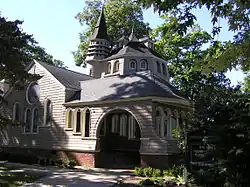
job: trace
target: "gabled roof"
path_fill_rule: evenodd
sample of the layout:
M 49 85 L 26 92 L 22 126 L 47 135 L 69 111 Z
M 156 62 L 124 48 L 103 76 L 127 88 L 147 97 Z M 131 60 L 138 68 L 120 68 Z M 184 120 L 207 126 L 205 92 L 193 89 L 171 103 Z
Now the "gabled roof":
M 91 38 L 92 40 L 97 39 L 104 39 L 109 40 L 109 38 L 107 34 L 106 20 L 104 14 L 104 9 L 102 8 L 100 15 L 97 22 Z
M 92 80 L 81 82 L 81 87 L 82 91 L 81 93 L 80 102 L 102 101 L 109 100 L 113 100 L 126 98 L 147 97 L 149 96 L 162 97 L 185 99 L 181 96 L 177 89 L 176 89 L 167 82 L 149 73 L 137 72 L 139 73 L 123 76 L 119 75 L 101 79 Z
M 119 58 L 125 56 L 136 56 L 147 57 L 154 56 L 163 59 L 163 57 L 158 53 L 152 49 L 148 47 L 143 43 L 138 41 L 139 42 L 134 41 L 130 41 L 124 46 L 126 47 L 121 47 L 112 51 L 109 57 L 108 57 L 104 60 L 109 60 Z
M 80 81 L 83 81 L 93 79 L 91 76 L 87 75 L 72 71 L 67 69 L 54 66 L 40 61 L 36 61 L 40 64 L 52 74 L 59 82 L 67 88 L 78 90 L 80 90 Z

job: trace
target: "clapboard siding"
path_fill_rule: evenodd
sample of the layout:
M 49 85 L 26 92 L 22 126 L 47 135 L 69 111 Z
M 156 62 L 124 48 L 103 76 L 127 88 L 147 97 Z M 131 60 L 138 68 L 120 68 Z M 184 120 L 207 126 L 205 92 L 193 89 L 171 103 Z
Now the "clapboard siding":
M 24 112 L 26 108 L 32 109 L 36 107 L 39 111 L 40 121 L 40 125 L 42 126 L 44 122 L 43 115 L 44 117 L 44 105 L 46 100 L 50 99 L 52 103 L 53 123 L 50 127 L 39 127 L 37 134 L 23 134 L 23 127 L 20 126 L 16 127 L 8 127 L 1 133 L 1 137 L 0 142 L 2 146 L 13 147 L 13 146 L 22 147 L 42 148 L 49 149 L 55 147 L 61 147 L 60 137 L 64 132 L 63 128 L 64 124 L 65 107 L 62 105 L 65 101 L 65 87 L 60 84 L 47 70 L 38 63 L 35 63 L 29 71 L 31 73 L 39 74 L 42 78 L 37 81 L 40 87 L 40 98 L 39 102 L 33 105 L 29 105 L 26 101 L 26 89 L 28 85 L 22 90 L 12 90 L 6 97 L 8 104 L 4 106 L 4 110 L 5 116 L 8 116 L 11 120 L 12 116 L 13 108 L 15 102 L 20 102 L 20 117 L 22 122 L 24 119 Z M 5 136 L 2 135 L 5 134 Z

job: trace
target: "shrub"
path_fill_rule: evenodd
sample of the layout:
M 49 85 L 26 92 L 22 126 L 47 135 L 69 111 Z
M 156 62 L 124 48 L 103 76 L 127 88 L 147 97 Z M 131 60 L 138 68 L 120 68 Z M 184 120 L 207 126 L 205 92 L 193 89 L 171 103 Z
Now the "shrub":
M 135 173 L 138 177 L 139 176 L 143 177 L 144 175 L 144 173 L 143 168 L 137 167 L 135 167 Z
M 155 184 L 153 179 L 143 179 L 145 180 L 140 180 L 138 183 L 138 184 L 143 185 L 154 185 Z
M 163 177 L 164 175 L 162 170 L 158 169 L 153 169 L 153 174 L 152 172 L 153 177 Z
M 149 167 L 148 168 L 144 168 L 143 170 L 144 172 L 144 176 L 147 177 L 152 177 L 153 175 L 153 168 Z
M 68 163 L 68 167 L 70 168 L 74 168 L 74 165 L 75 167 L 77 163 L 76 162 L 74 159 L 71 159 Z

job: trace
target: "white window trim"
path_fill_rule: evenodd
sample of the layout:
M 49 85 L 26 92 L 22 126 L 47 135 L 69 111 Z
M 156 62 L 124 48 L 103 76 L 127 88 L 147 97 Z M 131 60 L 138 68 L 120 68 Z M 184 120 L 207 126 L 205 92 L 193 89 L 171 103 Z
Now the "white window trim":
M 147 69 L 148 64 L 146 59 L 145 61 L 144 59 L 140 61 L 140 70 L 147 70 L 148 68 Z M 142 64 L 145 63 L 145 67 L 142 67 Z
M 38 134 L 39 132 L 39 124 L 37 127 L 37 132 L 33 132 L 34 118 L 34 112 L 36 108 L 38 111 L 38 107 L 37 109 L 36 107 L 32 109 L 30 108 L 26 108 L 24 114 L 24 124 L 25 124 L 23 128 L 23 134 Z M 31 114 L 31 121 L 30 128 L 30 132 L 26 132 L 25 129 L 26 124 L 27 120 L 27 111 L 30 110 Z
M 73 128 L 75 133 L 81 133 L 82 131 L 82 112 L 78 107 L 76 110 L 75 108 L 74 115 L 75 116 L 74 120 L 75 118 L 74 123 L 74 128 Z M 76 131 L 77 127 L 77 113 L 80 112 L 80 131 L 78 132 Z
M 119 116 L 116 114 L 112 116 L 112 133 L 117 133 L 119 132 L 117 131 L 118 132 L 115 131 L 117 127 L 118 129 L 119 123 Z
M 129 69 L 134 70 L 136 70 L 137 66 L 137 61 L 133 59 L 134 60 L 130 60 L 129 67 Z M 135 67 L 131 67 L 132 62 L 133 63 L 135 64 Z
M 115 73 L 119 72 L 120 68 L 120 63 L 117 59 L 117 61 L 115 61 L 113 67 L 113 71 L 111 72 Z M 118 69 L 117 67 L 118 65 Z
M 134 115 L 129 115 L 128 124 L 128 139 L 135 139 L 135 120 L 133 116 Z

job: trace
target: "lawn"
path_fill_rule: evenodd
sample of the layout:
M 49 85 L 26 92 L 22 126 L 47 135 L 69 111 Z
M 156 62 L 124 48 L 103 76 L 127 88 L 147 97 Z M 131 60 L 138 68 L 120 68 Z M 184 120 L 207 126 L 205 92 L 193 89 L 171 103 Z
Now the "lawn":
M 38 173 L 34 173 L 28 172 L 30 173 L 25 172 L 20 168 L 14 168 L 3 166 L 0 165 L 0 186 L 3 187 L 14 187 L 23 185 L 23 184 L 32 182 L 44 176 L 44 175 Z

